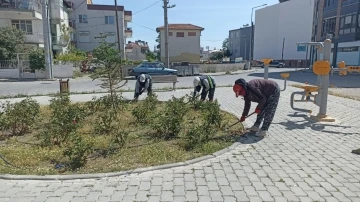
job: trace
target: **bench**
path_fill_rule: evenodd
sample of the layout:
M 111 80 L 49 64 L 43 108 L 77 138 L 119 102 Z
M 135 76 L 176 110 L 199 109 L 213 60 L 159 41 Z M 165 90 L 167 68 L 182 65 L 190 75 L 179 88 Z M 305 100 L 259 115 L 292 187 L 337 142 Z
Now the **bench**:
M 152 83 L 173 83 L 173 90 L 177 89 L 176 88 L 176 83 L 178 82 L 177 77 L 177 75 L 161 75 L 157 76 L 151 76 L 152 78 Z

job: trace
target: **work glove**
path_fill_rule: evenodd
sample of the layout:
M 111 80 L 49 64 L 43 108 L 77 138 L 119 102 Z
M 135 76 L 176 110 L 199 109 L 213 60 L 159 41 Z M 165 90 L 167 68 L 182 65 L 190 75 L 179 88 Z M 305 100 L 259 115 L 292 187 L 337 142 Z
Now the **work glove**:
M 261 110 L 257 108 L 256 107 L 255 112 L 256 114 L 260 114 L 261 112 Z
M 244 122 L 246 118 L 245 116 L 241 116 L 239 120 L 239 122 Z

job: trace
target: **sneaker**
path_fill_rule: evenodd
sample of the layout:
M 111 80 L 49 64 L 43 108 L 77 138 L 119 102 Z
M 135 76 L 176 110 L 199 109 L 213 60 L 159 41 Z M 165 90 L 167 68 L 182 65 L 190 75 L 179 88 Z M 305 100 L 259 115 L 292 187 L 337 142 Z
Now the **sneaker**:
M 255 126 L 253 126 L 250 128 L 249 129 L 250 131 L 257 132 L 259 131 L 259 127 L 254 125 Z
M 265 137 L 267 135 L 267 131 L 260 130 L 255 136 L 260 137 Z

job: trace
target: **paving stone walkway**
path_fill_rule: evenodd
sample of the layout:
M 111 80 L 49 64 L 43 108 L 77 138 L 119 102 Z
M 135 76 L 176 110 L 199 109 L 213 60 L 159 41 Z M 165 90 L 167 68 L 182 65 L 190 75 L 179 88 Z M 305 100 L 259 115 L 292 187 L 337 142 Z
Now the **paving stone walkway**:
M 335 202 L 360 202 L 360 157 L 351 153 L 353 149 L 360 147 L 360 110 L 358 101 L 329 96 L 328 114 L 338 119 L 336 123 L 326 124 L 317 124 L 308 119 L 306 114 L 294 112 L 289 105 L 290 93 L 298 89 L 289 86 L 286 91 L 282 93 L 277 113 L 269 132 L 269 136 L 262 140 L 251 138 L 240 138 L 241 145 L 235 149 L 214 159 L 208 160 L 188 166 L 125 176 L 91 180 L 45 181 L 18 181 L 0 180 L 0 201 L 23 202 L 51 202 L 56 201 L 63 202 L 72 201 L 101 202 L 162 201 L 205 201 L 230 202 L 234 201 L 255 202 L 314 202 L 318 201 Z M 241 115 L 244 100 L 235 98 L 231 88 L 219 88 L 216 92 L 216 96 L 224 110 Z M 158 93 L 160 100 L 170 99 L 171 95 L 180 96 L 186 94 L 190 90 L 181 90 L 174 92 Z M 74 95 L 72 99 L 78 101 L 91 99 L 86 95 Z M 309 103 L 296 103 L 300 106 L 309 106 L 314 112 L 318 112 L 318 108 Z M 245 124 L 251 125 L 256 117 L 251 117 Z M 38 97 L 42 103 L 46 103 L 48 98 Z M 132 93 L 124 93 L 126 97 L 131 97 Z M 252 109 L 257 105 L 253 104 Z

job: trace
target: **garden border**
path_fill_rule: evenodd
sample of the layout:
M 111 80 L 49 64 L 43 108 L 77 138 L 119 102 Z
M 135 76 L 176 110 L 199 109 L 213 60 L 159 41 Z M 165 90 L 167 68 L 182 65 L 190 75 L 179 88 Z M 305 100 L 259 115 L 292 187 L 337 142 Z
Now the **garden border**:
M 5 180 L 31 180 L 54 181 L 76 180 L 83 179 L 97 179 L 127 175 L 134 174 L 138 174 L 150 171 L 160 170 L 173 168 L 190 165 L 218 157 L 226 153 L 231 151 L 242 144 L 238 141 L 237 141 L 228 147 L 211 154 L 193 159 L 182 162 L 175 163 L 156 166 L 147 167 L 143 168 L 137 168 L 133 170 L 123 171 L 119 172 L 105 173 L 83 174 L 61 175 L 46 175 L 42 176 L 38 175 L 22 175 L 0 174 L 0 179 Z

